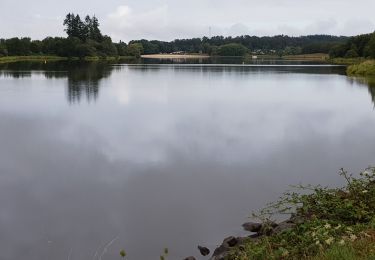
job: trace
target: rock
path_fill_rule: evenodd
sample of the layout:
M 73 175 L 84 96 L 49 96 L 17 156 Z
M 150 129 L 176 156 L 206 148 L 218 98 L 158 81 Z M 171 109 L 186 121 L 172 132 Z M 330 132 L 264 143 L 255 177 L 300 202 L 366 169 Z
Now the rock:
M 206 247 L 198 246 L 199 252 L 200 250 L 201 255 L 206 256 L 210 254 L 210 250 Z
M 231 237 L 226 238 L 221 245 L 217 248 L 215 250 L 211 259 L 212 260 L 225 260 L 232 247 L 240 245 L 246 238 L 239 237 L 237 238 L 233 236 L 229 236 Z
M 255 234 L 253 234 L 249 236 L 249 238 L 254 239 L 254 240 L 260 238 L 261 236 L 261 234 L 257 233 Z
M 212 257 L 211 260 L 224 260 L 227 255 L 229 251 L 229 247 L 227 246 L 222 245 L 217 248 L 216 248 Z
M 192 256 L 188 256 L 190 257 L 187 257 L 183 260 L 196 260 L 196 258 Z
M 306 221 L 305 220 L 303 217 L 296 214 L 294 214 L 289 218 L 291 219 L 287 220 L 288 223 L 301 224 L 302 224 Z
M 233 247 L 237 245 L 238 243 L 238 239 L 232 236 L 229 237 L 225 239 L 224 238 L 223 244 L 224 246 Z
M 262 224 L 260 223 L 247 222 L 242 225 L 243 229 L 250 232 L 260 232 L 260 231 L 262 228 Z
M 289 230 L 295 227 L 296 225 L 296 224 L 289 221 L 285 221 L 280 223 L 279 223 L 277 227 L 273 229 L 273 234 L 276 234 L 281 233 L 285 231 Z

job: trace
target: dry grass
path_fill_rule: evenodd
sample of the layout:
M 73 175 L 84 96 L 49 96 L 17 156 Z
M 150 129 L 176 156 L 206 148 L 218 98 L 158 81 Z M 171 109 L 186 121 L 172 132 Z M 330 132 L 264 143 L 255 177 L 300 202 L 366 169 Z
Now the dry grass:
M 308 54 L 294 55 L 289 55 L 281 57 L 284 59 L 293 60 L 311 60 L 324 61 L 328 59 L 329 57 L 329 55 L 324 53 L 316 53 L 312 54 Z

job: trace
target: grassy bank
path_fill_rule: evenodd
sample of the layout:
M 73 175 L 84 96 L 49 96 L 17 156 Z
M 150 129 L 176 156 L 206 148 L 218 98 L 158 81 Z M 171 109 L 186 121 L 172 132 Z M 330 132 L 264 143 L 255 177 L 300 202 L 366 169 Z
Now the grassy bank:
M 328 59 L 329 62 L 333 64 L 340 65 L 349 65 L 358 64 L 365 61 L 367 59 L 363 58 L 359 57 L 360 58 L 338 58 Z
M 368 60 L 358 64 L 354 64 L 349 66 L 347 69 L 347 74 L 351 76 L 375 76 L 375 60 Z
M 143 55 L 141 56 L 142 58 L 153 59 L 197 59 L 204 58 L 208 58 L 211 56 L 204 54 L 151 54 L 147 55 Z
M 55 56 L 6 56 L 4 57 L 0 57 L 0 63 L 8 63 L 24 61 L 38 61 L 42 62 L 47 61 L 53 61 L 68 60 L 68 58 L 61 57 Z
M 305 187 L 299 186 L 297 191 L 288 192 L 277 202 L 272 204 L 255 216 L 263 220 L 261 233 L 258 237 L 245 239 L 245 241 L 231 250 L 227 256 L 227 260 L 243 260 L 254 259 L 258 260 L 283 259 L 310 259 L 314 260 L 323 259 L 329 260 L 344 259 L 350 260 L 355 259 L 375 259 L 375 169 L 371 168 L 362 173 L 356 178 L 342 170 L 341 174 L 347 183 L 346 187 L 333 189 L 319 186 L 315 187 L 309 186 Z M 292 213 L 293 222 L 288 229 L 278 232 L 273 227 L 272 216 Z
M 97 57 L 99 56 L 81 58 L 81 59 L 77 57 L 70 57 L 48 56 L 6 56 L 4 57 L 0 57 L 0 64 L 3 63 L 10 63 L 27 61 L 38 62 L 58 61 L 71 60 L 76 60 L 95 61 L 99 61 L 103 60 L 108 61 L 113 61 L 124 60 L 135 59 L 135 57 L 131 56 L 108 57 Z

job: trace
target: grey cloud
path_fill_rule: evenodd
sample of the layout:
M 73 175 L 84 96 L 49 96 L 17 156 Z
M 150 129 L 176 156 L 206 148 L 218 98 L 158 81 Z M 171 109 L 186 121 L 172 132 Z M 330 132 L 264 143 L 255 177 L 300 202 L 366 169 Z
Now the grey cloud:
M 258 1 L 250 0 L 235 0 L 231 1 L 217 0 L 192 0 L 187 2 L 178 0 L 142 0 L 136 1 L 132 0 L 82 1 L 67 0 L 63 2 L 40 0 L 31 1 L 23 0 L 17 1 L 1 0 L 0 21 L 0 37 L 25 36 L 30 36 L 34 38 L 42 38 L 48 35 L 64 35 L 62 24 L 62 19 L 67 12 L 74 12 L 84 14 L 94 14 L 98 16 L 101 22 L 103 31 L 111 36 L 116 40 L 128 40 L 141 38 L 167 40 L 186 37 L 201 37 L 208 34 L 211 26 L 213 35 L 233 35 L 250 34 L 259 35 L 290 34 L 294 35 L 324 33 L 340 35 L 351 35 L 373 31 L 375 27 L 375 18 L 372 13 L 375 8 L 375 2 L 371 0 L 359 0 L 355 2 L 334 0 L 326 1 L 321 0 L 313 1 L 307 1 L 287 0 L 283 1 L 269 0 Z

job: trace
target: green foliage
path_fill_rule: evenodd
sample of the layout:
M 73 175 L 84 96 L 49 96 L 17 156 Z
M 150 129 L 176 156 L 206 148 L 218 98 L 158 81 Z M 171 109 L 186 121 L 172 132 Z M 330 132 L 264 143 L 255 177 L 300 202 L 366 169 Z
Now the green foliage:
M 161 52 L 162 47 L 160 46 L 162 42 L 161 41 L 159 45 L 157 41 L 150 41 L 143 39 L 142 40 L 134 41 L 129 42 L 129 46 L 131 44 L 137 44 L 143 48 L 143 53 L 146 54 L 157 54 Z M 167 52 L 172 52 L 171 50 Z
M 365 48 L 364 52 L 366 57 L 370 57 L 375 59 L 375 32 L 371 37 Z
M 95 48 L 93 47 L 88 44 L 78 44 L 75 48 L 75 50 L 74 50 L 77 57 L 81 58 L 93 56 L 95 55 Z
M 38 40 L 33 40 L 35 41 L 31 41 L 30 50 L 32 54 L 41 54 L 42 52 L 42 46 L 43 48 L 42 42 Z
M 163 253 L 160 257 L 160 260 L 166 260 L 167 257 L 169 253 L 169 249 L 168 248 L 164 248 Z
M 8 55 L 15 56 L 20 55 L 29 55 L 31 54 L 30 47 L 31 43 L 31 39 L 29 38 L 13 38 L 5 40 L 5 45 L 7 49 Z
M 329 53 L 331 58 L 335 58 L 342 57 L 349 58 L 362 57 L 366 58 L 368 57 L 375 58 L 375 33 L 370 34 L 364 34 L 349 38 L 347 42 L 337 45 L 332 48 Z
M 347 70 L 347 74 L 351 76 L 374 76 L 375 74 L 375 61 L 373 60 L 369 60 L 358 64 L 354 64 L 348 67 Z
M 9 63 L 23 61 L 36 61 L 38 62 L 43 61 L 41 62 L 48 61 L 59 61 L 66 60 L 69 58 L 65 58 L 56 56 L 47 56 L 40 55 L 36 56 L 10 56 L 0 57 L 0 64 L 5 63 Z
M 94 15 L 91 19 L 91 17 L 87 15 L 85 19 L 85 26 L 86 28 L 84 32 L 86 33 L 86 38 L 91 39 L 95 41 L 100 42 L 102 41 L 103 37 L 99 28 L 99 24 L 100 25 L 98 20 Z
M 69 13 L 64 21 L 65 30 L 68 34 L 68 38 L 58 37 L 48 37 L 41 41 L 37 40 L 33 41 L 29 38 L 13 38 L 5 40 L 1 39 L 0 42 L 0 57 L 5 56 L 51 55 L 65 57 L 77 57 L 82 59 L 88 57 L 116 57 L 120 55 L 124 56 L 127 55 L 126 45 L 122 41 L 118 44 L 114 44 L 109 36 L 103 36 L 100 31 L 98 18 L 94 17 L 86 16 L 84 21 L 82 21 L 79 15 L 71 14 Z M 138 57 L 140 55 L 138 50 L 137 55 Z
M 359 57 L 359 56 L 356 50 L 355 49 L 351 49 L 347 51 L 345 55 L 345 58 L 355 58 Z
M 8 51 L 5 43 L 5 40 L 1 39 L 0 40 L 0 57 L 6 56 L 8 55 Z
M 302 54 L 323 53 L 329 53 L 329 51 L 341 40 L 339 40 L 336 42 L 327 41 L 321 42 L 314 42 L 310 44 L 304 45 L 301 51 Z
M 271 204 L 255 216 L 269 223 L 274 215 L 294 213 L 294 217 L 301 219 L 294 227 L 283 232 L 268 236 L 264 236 L 257 240 L 250 239 L 232 251 L 227 258 L 231 260 L 260 259 L 310 259 L 317 257 L 316 259 L 360 259 L 355 257 L 362 254 L 361 251 L 366 250 L 368 256 L 375 256 L 375 246 L 368 248 L 365 241 L 375 241 L 375 168 L 369 168 L 357 177 L 353 177 L 343 170 L 339 173 L 347 180 L 347 185 L 342 188 L 330 188 L 318 186 L 297 186 L 297 191 L 286 192 L 277 202 Z
M 131 56 L 138 57 L 143 54 L 152 54 L 177 52 L 196 53 L 204 53 L 212 55 L 235 56 L 241 56 L 249 50 L 253 53 L 258 54 L 272 54 L 279 53 L 282 55 L 287 55 L 306 54 L 316 52 L 326 53 L 334 45 L 345 42 L 348 37 L 340 37 L 325 35 L 315 35 L 296 37 L 292 37 L 281 35 L 270 37 L 243 36 L 237 37 L 225 37 L 221 36 L 186 39 L 179 39 L 169 42 L 153 40 L 149 41 L 144 39 L 130 42 L 126 44 L 122 42 L 115 44 L 109 37 L 102 34 L 99 28 L 100 24 L 98 19 L 94 16 L 86 15 L 83 21 L 78 14 L 68 13 L 63 22 L 68 38 L 56 37 L 48 37 L 41 41 L 31 41 L 30 38 L 14 38 L 0 41 L 0 56 L 51 55 L 57 55 L 67 57 L 96 57 L 119 56 Z M 365 49 L 370 54 L 372 49 Z M 346 53 L 346 49 L 342 56 L 343 58 Z
M 117 50 L 119 56 L 126 56 L 127 54 L 127 44 L 121 41 L 119 43 L 115 44 L 115 46 Z
M 143 45 L 140 43 L 133 43 L 128 45 L 126 51 L 127 55 L 136 57 L 140 57 L 143 53 Z
M 125 256 L 127 255 L 125 250 L 124 249 L 120 251 L 120 256 L 123 258 L 127 257 Z
M 78 38 L 83 41 L 90 39 L 100 42 L 101 41 L 103 37 L 100 31 L 99 27 L 99 23 L 98 19 L 94 16 L 91 18 L 88 14 L 85 18 L 85 21 L 82 21 L 79 15 L 75 15 L 74 13 L 71 13 L 67 14 L 63 24 L 66 27 L 65 30 L 69 37 L 74 37 Z
M 244 46 L 242 44 L 232 43 L 230 44 L 228 44 L 220 46 L 217 53 L 220 56 L 243 56 L 247 53 L 248 49 Z
M 270 37 L 247 36 L 231 37 L 216 36 L 211 38 L 205 37 L 201 38 L 183 39 L 177 39 L 171 42 L 142 40 L 132 41 L 128 44 L 139 43 L 143 45 L 145 54 L 171 53 L 179 51 L 190 53 L 204 53 L 212 55 L 218 55 L 218 50 L 219 46 L 235 43 L 237 44 L 241 44 L 254 53 L 261 54 L 272 54 L 286 50 L 286 55 L 320 53 L 328 53 L 331 48 L 336 45 L 344 42 L 349 38 L 324 35 L 316 35 L 296 37 L 292 37 L 281 35 Z
M 300 47 L 291 47 L 289 46 L 285 48 L 282 53 L 284 55 L 298 55 L 302 53 L 302 48 Z M 317 52 L 311 52 L 313 53 L 317 53 L 320 51 L 315 51 Z M 306 53 L 308 52 L 303 52 Z

